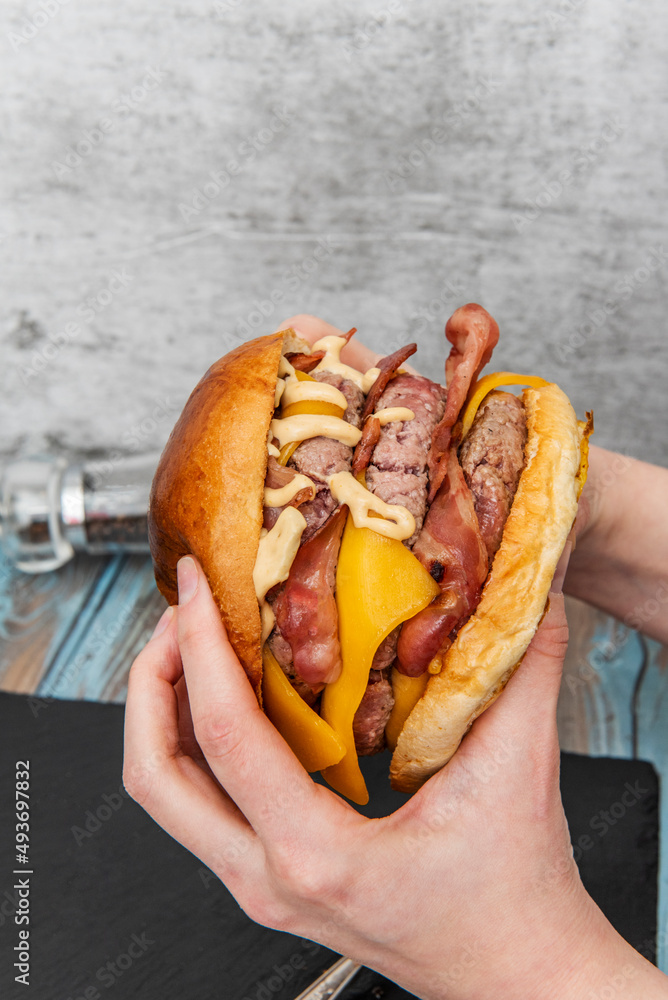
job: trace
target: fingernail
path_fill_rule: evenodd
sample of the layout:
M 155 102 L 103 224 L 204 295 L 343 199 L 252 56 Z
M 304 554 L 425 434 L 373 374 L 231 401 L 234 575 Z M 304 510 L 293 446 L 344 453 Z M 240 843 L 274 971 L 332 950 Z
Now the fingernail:
M 177 572 L 179 603 L 180 606 L 187 604 L 192 598 L 196 592 L 198 585 L 198 570 L 194 560 L 189 556 L 185 556 L 178 561 L 177 568 Z
M 156 638 L 166 631 L 172 619 L 174 610 L 172 606 L 169 606 L 163 613 L 155 627 L 150 639 Z

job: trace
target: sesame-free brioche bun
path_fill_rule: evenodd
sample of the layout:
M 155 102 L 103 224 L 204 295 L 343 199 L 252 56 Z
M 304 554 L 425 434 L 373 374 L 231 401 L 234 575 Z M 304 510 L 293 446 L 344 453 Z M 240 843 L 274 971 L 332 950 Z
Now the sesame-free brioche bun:
M 476 611 L 461 629 L 443 660 L 442 671 L 429 679 L 425 692 L 408 717 L 399 736 L 389 769 L 393 788 L 405 792 L 414 792 L 452 757 L 474 720 L 497 698 L 519 664 L 543 616 L 553 575 L 576 515 L 582 432 L 567 396 L 553 383 L 543 387 L 524 389 L 523 398 L 527 416 L 526 462 L 493 564 Z
M 233 647 L 261 701 L 262 656 L 260 611 L 253 582 L 253 572 L 258 550 L 262 520 L 263 489 L 267 462 L 267 439 L 274 408 L 275 390 L 280 357 L 284 347 L 283 331 L 242 344 L 211 366 L 193 391 L 165 446 L 153 481 L 148 514 L 149 540 L 158 588 L 170 604 L 178 603 L 176 564 L 183 555 L 194 554 L 203 568 Z M 286 338 L 286 350 L 300 350 L 303 342 Z

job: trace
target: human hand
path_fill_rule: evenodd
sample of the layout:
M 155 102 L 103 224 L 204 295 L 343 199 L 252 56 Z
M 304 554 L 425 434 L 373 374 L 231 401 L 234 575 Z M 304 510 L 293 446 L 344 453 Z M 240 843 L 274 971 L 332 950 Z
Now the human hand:
M 618 937 L 583 890 L 574 864 L 558 788 L 559 756 L 555 712 L 566 633 L 562 596 L 553 594 L 548 612 L 521 666 L 499 701 L 477 720 L 454 759 L 398 811 L 382 820 L 367 820 L 334 792 L 313 782 L 257 705 L 251 686 L 229 643 L 203 573 L 190 557 L 179 563 L 180 607 L 168 610 L 162 627 L 133 664 L 128 691 L 124 780 L 128 790 L 162 826 L 220 876 L 252 920 L 317 941 L 383 973 L 423 998 L 576 997 L 588 971 L 607 982 L 613 974 L 639 976 L 640 958 Z

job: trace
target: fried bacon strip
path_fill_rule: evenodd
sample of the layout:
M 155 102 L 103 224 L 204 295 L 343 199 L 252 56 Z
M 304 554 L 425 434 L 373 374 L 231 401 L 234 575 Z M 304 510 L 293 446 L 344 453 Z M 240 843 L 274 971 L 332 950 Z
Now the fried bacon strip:
M 380 360 L 376 366 L 381 370 L 367 395 L 362 415 L 363 420 L 375 410 L 377 402 L 390 381 L 408 358 L 417 351 L 417 344 L 412 342 Z
M 347 515 L 347 507 L 341 507 L 330 517 L 322 528 L 299 548 L 292 565 L 287 581 L 271 603 L 281 635 L 291 646 L 294 671 L 301 680 L 312 686 L 333 682 L 339 676 L 341 669 L 341 658 L 338 634 L 338 615 L 334 596 L 335 576 L 341 538 Z
M 374 415 L 370 415 L 365 422 L 362 431 L 362 436 L 354 452 L 352 464 L 352 471 L 353 475 L 357 475 L 362 471 L 366 469 L 369 464 L 371 457 L 380 437 L 381 429 L 380 421 Z
M 298 353 L 287 353 L 285 356 L 287 360 L 295 369 L 305 373 L 310 373 L 319 363 L 325 355 L 325 351 L 317 351 L 310 354 Z
M 448 460 L 452 431 L 473 382 L 490 359 L 499 337 L 499 326 L 484 308 L 473 302 L 457 309 L 447 322 L 445 333 L 452 346 L 446 365 L 447 400 L 444 414 L 433 435 L 429 458 L 429 468 L 430 484 L 429 501 L 432 502 L 446 475 L 448 468 Z
M 468 618 L 476 606 L 488 571 L 487 551 L 481 535 L 471 493 L 466 483 L 455 449 L 450 449 L 447 476 L 429 510 L 413 551 L 440 586 L 441 592 L 428 607 L 404 624 L 399 639 L 397 650 L 397 668 L 406 675 L 418 676 L 426 671 L 432 659 L 447 647 L 450 634 Z

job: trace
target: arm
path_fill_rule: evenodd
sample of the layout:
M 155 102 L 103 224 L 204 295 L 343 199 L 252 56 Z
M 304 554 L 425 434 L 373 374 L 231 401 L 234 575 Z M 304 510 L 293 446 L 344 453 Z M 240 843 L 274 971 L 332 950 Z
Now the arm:
M 581 509 L 576 522 L 576 539 L 564 585 L 565 592 L 593 604 L 653 638 L 668 644 L 668 470 L 593 446 L 590 450 L 589 476 L 581 500 Z

